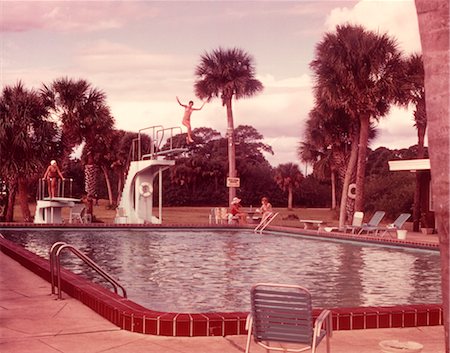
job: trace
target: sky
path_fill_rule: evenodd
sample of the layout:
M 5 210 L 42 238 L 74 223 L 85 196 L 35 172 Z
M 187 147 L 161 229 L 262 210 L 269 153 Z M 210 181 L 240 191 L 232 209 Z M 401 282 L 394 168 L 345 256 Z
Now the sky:
M 275 155 L 265 155 L 273 166 L 290 162 L 300 164 L 296 148 L 302 140 L 308 113 L 314 106 L 312 72 L 309 66 L 315 55 L 315 46 L 327 32 L 333 32 L 338 24 L 360 24 L 370 30 L 396 37 L 400 49 L 407 55 L 421 52 L 420 40 L 414 0 L 280 1 L 104 1 L 18 1 L 0 0 L 0 82 L 2 87 L 16 84 L 20 79 L 28 89 L 38 89 L 58 78 L 86 79 L 95 87 L 105 92 L 118 129 L 134 131 L 154 125 L 181 126 L 183 110 L 175 100 L 177 95 L 184 104 L 193 99 L 194 107 L 202 104 L 194 95 L 195 69 L 200 62 L 200 56 L 217 48 L 241 48 L 254 58 L 257 78 L 264 84 L 264 91 L 256 96 L 233 102 L 234 125 L 253 125 L 264 137 L 264 142 L 272 146 Z M 383 146 L 393 149 L 408 147 L 418 142 L 411 109 L 395 108 L 378 123 L 378 136 L 371 144 L 371 148 Z M 207 103 L 201 111 L 192 112 L 191 127 L 209 127 L 225 135 L 226 129 L 226 112 L 219 99 Z

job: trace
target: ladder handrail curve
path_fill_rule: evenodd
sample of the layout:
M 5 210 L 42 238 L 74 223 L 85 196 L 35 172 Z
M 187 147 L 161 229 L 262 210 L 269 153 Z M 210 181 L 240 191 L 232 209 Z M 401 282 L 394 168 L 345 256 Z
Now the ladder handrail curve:
M 58 299 L 62 299 L 61 280 L 60 272 L 61 270 L 60 259 L 60 255 L 63 250 L 66 249 L 70 251 L 84 262 L 99 274 L 112 285 L 115 293 L 118 293 L 117 287 L 122 290 L 122 296 L 127 299 L 127 293 L 124 287 L 115 279 L 111 276 L 97 264 L 95 262 L 72 245 L 62 242 L 58 242 L 52 245 L 50 257 L 52 278 L 52 294 L 54 294 L 54 269 L 56 269 L 58 293 Z
M 259 224 L 255 227 L 254 231 L 255 233 L 259 231 L 260 234 L 262 234 L 263 230 L 278 216 L 279 212 L 275 212 L 277 213 L 272 213 L 265 218 L 263 218 Z
M 51 247 L 49 252 L 50 266 L 51 286 L 51 293 L 53 294 L 57 294 L 56 290 L 55 275 L 55 267 L 56 263 L 55 254 L 56 249 L 60 247 L 61 246 L 66 244 L 67 243 L 61 241 L 59 242 L 55 242 Z

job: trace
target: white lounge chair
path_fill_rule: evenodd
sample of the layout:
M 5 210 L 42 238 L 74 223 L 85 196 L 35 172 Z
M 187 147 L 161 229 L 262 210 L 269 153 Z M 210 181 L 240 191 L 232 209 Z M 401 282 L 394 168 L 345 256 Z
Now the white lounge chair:
M 85 205 L 81 203 L 82 204 L 75 204 L 71 209 L 69 223 L 75 223 L 79 222 L 80 223 L 84 223 L 84 217 L 85 209 Z

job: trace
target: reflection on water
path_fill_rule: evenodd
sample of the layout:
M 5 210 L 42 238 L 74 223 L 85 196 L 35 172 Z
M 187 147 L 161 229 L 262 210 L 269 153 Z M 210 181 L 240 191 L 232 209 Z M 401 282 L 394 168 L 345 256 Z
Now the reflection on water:
M 249 291 L 252 284 L 259 282 L 269 282 L 299 284 L 311 290 L 315 307 L 341 307 L 429 303 L 440 303 L 440 291 L 439 253 L 435 252 L 328 241 L 272 235 L 257 235 L 248 232 L 210 231 L 125 230 L 103 231 L 94 230 L 72 231 L 34 231 L 1 231 L 7 238 L 21 244 L 31 251 L 47 258 L 51 244 L 57 241 L 64 241 L 78 248 L 110 273 L 126 288 L 129 298 L 153 310 L 185 312 L 236 311 L 249 311 Z M 66 251 L 61 259 L 65 267 L 101 282 L 95 274 L 70 253 Z

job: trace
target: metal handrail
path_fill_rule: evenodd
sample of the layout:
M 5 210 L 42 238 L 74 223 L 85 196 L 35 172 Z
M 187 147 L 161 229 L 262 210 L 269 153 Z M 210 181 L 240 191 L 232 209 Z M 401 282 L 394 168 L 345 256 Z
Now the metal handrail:
M 142 160 L 148 158 L 152 159 L 156 159 L 158 155 L 169 153 L 181 148 L 178 146 L 174 146 L 174 135 L 178 133 L 181 134 L 182 132 L 182 128 L 178 126 L 173 127 L 165 128 L 161 125 L 155 125 L 138 130 L 137 145 L 137 160 Z M 151 136 L 150 153 L 143 153 L 142 148 L 142 133 L 147 130 L 151 130 L 151 132 L 147 134 Z M 167 149 L 161 150 L 163 141 L 166 134 L 168 135 L 167 140 L 169 141 L 169 145 Z
M 58 182 L 57 187 L 58 195 L 61 195 L 61 197 L 67 197 L 71 198 L 73 194 L 73 178 L 66 178 L 62 180 L 58 178 Z M 46 186 L 47 182 L 46 184 L 47 179 L 41 178 L 40 180 L 39 178 L 38 189 L 38 193 L 37 200 L 44 200 L 45 196 Z M 66 183 L 68 183 L 68 195 L 65 195 L 65 191 Z
M 165 132 L 168 131 L 170 132 L 170 136 L 168 137 L 169 145 L 169 151 L 174 149 L 173 143 L 174 131 L 178 131 L 181 135 L 182 131 L 181 127 L 177 126 L 174 127 L 172 127 L 160 129 L 156 131 L 156 135 L 158 144 L 157 146 L 158 152 L 160 151 Z
M 263 218 L 259 224 L 255 227 L 254 231 L 255 233 L 259 231 L 260 234 L 262 234 L 263 230 L 276 218 L 279 213 L 279 212 L 275 213 L 272 213 L 265 218 L 263 216 Z
M 127 299 L 127 294 L 125 288 L 119 284 L 117 280 L 112 277 L 105 271 L 96 264 L 95 262 L 72 245 L 62 242 L 55 242 L 52 246 L 49 252 L 50 261 L 51 283 L 51 290 L 53 294 L 58 294 L 58 299 L 62 299 L 61 280 L 61 274 L 60 255 L 63 250 L 66 249 L 70 251 L 79 258 L 85 263 L 99 274 L 112 285 L 115 293 L 118 294 L 118 288 L 122 289 L 122 296 Z M 56 272 L 56 276 L 57 284 L 55 284 L 55 270 Z M 55 286 L 58 290 L 56 293 Z
M 146 130 L 150 130 L 152 131 L 151 148 L 150 153 L 152 160 L 155 152 L 155 148 L 156 134 L 157 129 L 163 129 L 165 128 L 161 125 L 154 125 L 156 126 L 152 126 L 140 129 L 138 132 L 138 160 L 142 160 L 142 153 L 141 136 L 142 132 Z

